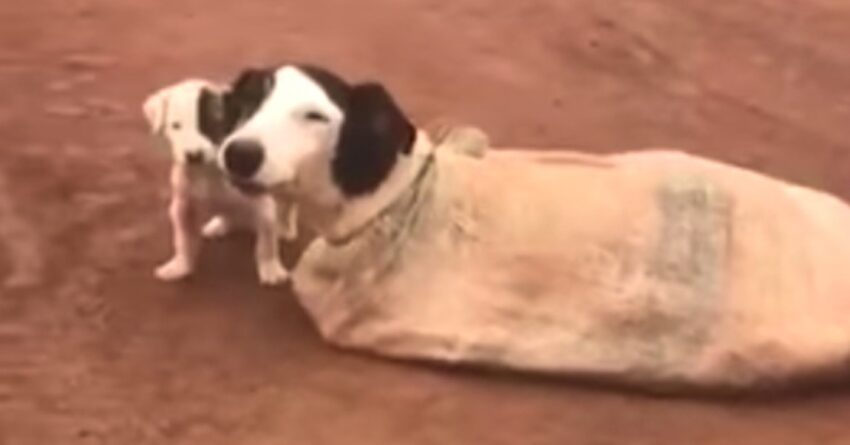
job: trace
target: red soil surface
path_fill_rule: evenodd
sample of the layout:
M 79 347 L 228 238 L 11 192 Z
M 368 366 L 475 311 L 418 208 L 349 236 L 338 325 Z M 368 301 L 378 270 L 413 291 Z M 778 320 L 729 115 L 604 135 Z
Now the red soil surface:
M 380 78 L 420 123 L 443 116 L 484 126 L 498 145 L 569 147 L 594 153 L 662 146 L 679 148 L 749 167 L 850 197 L 850 165 L 847 128 L 850 118 L 850 4 L 845 0 L 776 1 L 632 0 L 447 1 L 421 0 L 213 1 L 209 0 L 8 0 L 0 3 L 0 306 L 0 445 L 58 444 L 659 444 L 850 444 L 850 392 L 842 390 L 761 401 L 664 399 L 571 383 L 500 377 L 389 362 L 335 350 L 322 343 L 301 309 L 287 291 L 260 289 L 253 274 L 249 240 L 239 237 L 209 245 L 199 274 L 186 284 L 168 285 L 154 281 L 151 269 L 170 253 L 165 212 L 167 158 L 151 148 L 139 107 L 146 93 L 189 75 L 228 79 L 246 64 L 307 59 L 330 67 L 353 79 Z

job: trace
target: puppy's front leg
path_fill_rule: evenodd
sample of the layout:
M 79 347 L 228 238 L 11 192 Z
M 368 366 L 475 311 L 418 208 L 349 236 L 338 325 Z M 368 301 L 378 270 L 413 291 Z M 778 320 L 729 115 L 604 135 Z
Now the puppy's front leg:
M 297 204 L 293 202 L 289 202 L 284 205 L 283 213 L 284 213 L 281 223 L 279 225 L 281 233 L 280 234 L 284 240 L 293 241 L 298 238 L 298 217 Z
M 284 267 L 279 257 L 277 205 L 273 198 L 267 195 L 257 197 L 253 199 L 256 233 L 256 244 L 255 248 L 258 273 L 261 284 L 272 286 L 284 283 L 289 278 L 289 273 Z
M 172 195 L 169 207 L 169 214 L 172 230 L 174 252 L 172 258 L 160 266 L 156 268 L 155 273 L 156 277 L 164 281 L 173 281 L 181 279 L 191 274 L 200 245 L 200 238 L 195 214 L 196 210 L 190 197 L 188 179 L 183 166 L 175 165 L 172 169 L 171 179 Z

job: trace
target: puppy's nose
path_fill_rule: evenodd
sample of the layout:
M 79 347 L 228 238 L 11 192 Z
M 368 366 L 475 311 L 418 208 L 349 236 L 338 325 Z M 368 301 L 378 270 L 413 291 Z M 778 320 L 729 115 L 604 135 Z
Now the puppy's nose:
M 199 151 L 192 151 L 185 154 L 185 159 L 188 164 L 200 164 L 204 161 L 203 153 Z
M 252 177 L 259 169 L 264 159 L 264 153 L 263 148 L 258 142 L 251 140 L 236 140 L 228 144 L 224 149 L 224 162 L 226 170 L 233 175 L 246 179 Z

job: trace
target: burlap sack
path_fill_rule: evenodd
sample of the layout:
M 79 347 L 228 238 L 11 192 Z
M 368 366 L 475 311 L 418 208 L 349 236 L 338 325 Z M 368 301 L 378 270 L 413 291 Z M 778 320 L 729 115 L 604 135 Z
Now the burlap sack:
M 603 157 L 564 153 L 490 151 L 482 158 L 473 158 L 443 145 L 411 188 L 389 209 L 355 238 L 339 246 L 317 239 L 302 256 L 293 276 L 295 291 L 327 342 L 388 356 L 569 376 L 582 376 L 654 389 L 749 388 L 839 374 L 848 363 L 850 341 L 850 209 L 834 197 L 731 166 L 673 152 L 644 152 Z

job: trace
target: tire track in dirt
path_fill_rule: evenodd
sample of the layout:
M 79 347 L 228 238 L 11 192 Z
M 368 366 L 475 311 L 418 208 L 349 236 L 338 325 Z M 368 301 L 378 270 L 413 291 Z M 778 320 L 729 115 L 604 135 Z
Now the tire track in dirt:
M 131 162 L 128 168 L 114 169 L 111 165 L 126 165 L 134 152 L 131 147 L 111 146 L 105 148 L 72 142 L 59 144 L 30 140 L 20 156 L 6 159 L 10 167 L 0 170 L 0 445 L 5 445 L 4 438 L 15 438 L 15 445 L 50 443 L 98 443 L 102 435 L 112 436 L 146 427 L 123 424 L 135 421 L 136 414 L 115 394 L 124 394 L 105 378 L 111 368 L 93 346 L 100 337 L 116 303 L 108 299 L 101 286 L 110 273 L 142 263 L 147 257 L 136 253 L 155 227 L 128 206 L 136 201 L 126 199 L 146 176 L 145 169 Z M 76 179 L 75 173 L 84 169 L 95 172 L 82 181 Z M 92 159 L 91 151 L 103 153 L 100 158 Z M 139 443 L 135 439 L 118 443 Z
M 0 244 L 4 255 L 9 263 L 10 271 L 0 282 L 0 286 L 5 289 L 25 287 L 37 284 L 41 281 L 44 268 L 44 259 L 38 237 L 31 225 L 18 209 L 16 204 L 11 197 L 11 193 L 7 186 L 5 177 L 0 174 Z
M 68 416 L 62 414 L 62 401 L 79 365 L 74 353 L 75 336 L 69 336 L 65 329 L 70 323 L 71 312 L 50 310 L 57 302 L 50 288 L 56 286 L 56 296 L 69 285 L 84 284 L 76 272 L 80 265 L 73 265 L 60 276 L 54 276 L 52 281 L 47 279 L 49 266 L 46 251 L 50 245 L 33 216 L 24 210 L 25 199 L 15 193 L 9 176 L 0 171 L 0 259 L 4 267 L 0 272 L 0 444 L 5 444 L 5 437 L 32 437 L 36 442 L 49 443 L 68 438 L 45 437 L 48 426 L 63 422 Z M 70 426 L 59 430 L 73 430 Z
M 0 175 L 0 253 L 8 265 L 8 273 L 0 278 L 0 359 L 0 410 L 19 409 L 22 401 L 16 399 L 15 393 L 29 386 L 32 379 L 45 369 L 46 363 L 43 355 L 33 353 L 37 348 L 34 342 L 37 338 L 34 328 L 23 316 L 20 303 L 11 291 L 35 285 L 41 282 L 44 269 L 44 260 L 39 239 L 30 222 L 22 215 L 12 197 L 5 176 Z

